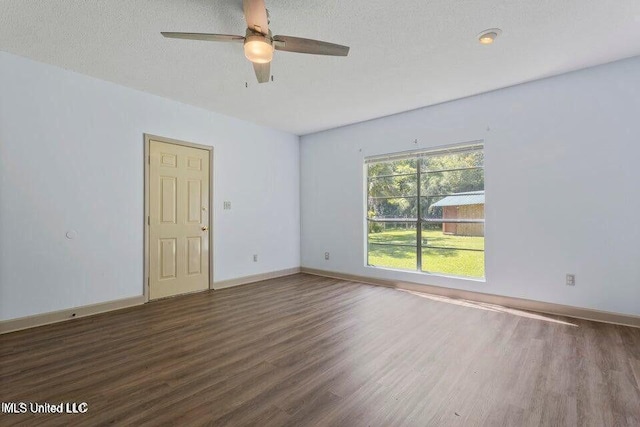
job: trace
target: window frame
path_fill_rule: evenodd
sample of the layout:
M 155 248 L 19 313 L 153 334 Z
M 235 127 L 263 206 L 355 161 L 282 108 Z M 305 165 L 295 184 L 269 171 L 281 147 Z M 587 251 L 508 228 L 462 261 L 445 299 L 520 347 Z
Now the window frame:
M 458 275 L 426 271 L 423 268 L 423 251 L 430 249 L 440 249 L 423 244 L 423 228 L 425 224 L 482 224 L 483 230 L 483 237 L 486 243 L 486 216 L 483 212 L 483 219 L 452 219 L 423 217 L 422 208 L 422 198 L 445 196 L 451 195 L 422 195 L 422 175 L 447 172 L 482 169 L 483 179 L 483 191 L 486 195 L 486 185 L 484 177 L 485 168 L 484 159 L 485 149 L 483 140 L 436 147 L 430 149 L 421 149 L 375 156 L 364 157 L 364 190 L 365 218 L 364 222 L 365 238 L 365 266 L 373 268 L 435 276 L 447 277 L 482 282 L 486 281 L 486 247 L 484 243 L 482 249 L 458 248 L 450 248 L 457 251 L 464 251 L 483 252 L 483 277 Z M 412 218 L 369 218 L 369 206 L 370 196 L 369 184 L 372 179 L 388 178 L 398 176 L 416 176 L 416 194 L 412 196 L 382 197 L 372 197 L 376 199 L 416 199 L 416 216 Z M 369 262 L 370 251 L 369 247 L 371 245 L 415 247 L 416 264 L 415 269 L 407 269 L 374 265 Z M 415 244 L 402 244 L 370 242 L 369 237 L 369 227 L 371 223 L 415 224 L 416 232 Z M 480 151 L 483 155 L 482 166 L 477 166 L 462 168 L 431 170 L 423 170 L 423 158 L 475 152 Z M 416 173 L 387 174 L 369 177 L 369 165 L 379 163 L 416 159 Z

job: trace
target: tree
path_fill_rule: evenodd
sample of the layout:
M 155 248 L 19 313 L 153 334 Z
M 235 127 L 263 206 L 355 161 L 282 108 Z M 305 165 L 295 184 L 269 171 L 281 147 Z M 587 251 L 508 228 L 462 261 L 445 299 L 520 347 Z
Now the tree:
M 449 195 L 464 192 L 484 190 L 484 174 L 483 165 L 484 157 L 482 150 L 464 153 L 447 154 L 384 162 L 372 163 L 368 165 L 368 218 L 414 218 L 418 217 L 417 206 L 417 167 L 420 166 L 421 178 L 421 213 L 423 218 L 442 214 L 435 208 L 429 211 L 432 204 Z M 370 223 L 370 231 L 377 228 Z

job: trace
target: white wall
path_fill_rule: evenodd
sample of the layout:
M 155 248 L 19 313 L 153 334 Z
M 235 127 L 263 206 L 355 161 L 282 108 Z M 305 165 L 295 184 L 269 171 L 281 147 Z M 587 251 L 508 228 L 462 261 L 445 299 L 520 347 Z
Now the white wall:
M 640 315 L 640 56 L 627 60 L 410 112 L 306 136 L 301 138 L 301 166 L 302 266 L 372 277 L 402 280 L 629 314 Z M 479 139 L 485 141 L 486 207 L 486 283 L 466 280 L 380 270 L 365 266 L 364 239 L 363 157 Z M 566 272 L 577 274 L 577 286 L 569 287 L 564 284 Z M 331 251 L 331 260 L 324 261 L 324 251 Z
M 214 146 L 214 280 L 219 281 L 299 266 L 299 140 L 297 136 L 259 126 L 8 54 L 0 52 L 0 321 L 67 308 L 142 295 L 143 268 L 143 132 Z M 233 202 L 231 211 L 222 211 L 223 199 Z M 64 234 L 75 229 L 78 238 L 69 241 Z M 259 263 L 252 262 L 253 253 L 259 254 Z

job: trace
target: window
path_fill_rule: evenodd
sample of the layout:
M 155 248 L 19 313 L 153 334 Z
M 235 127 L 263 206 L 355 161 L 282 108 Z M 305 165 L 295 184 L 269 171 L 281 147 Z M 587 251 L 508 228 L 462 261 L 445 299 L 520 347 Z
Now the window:
M 484 154 L 482 145 L 465 146 L 424 152 L 414 152 L 367 159 L 367 264 L 371 266 L 418 271 L 434 274 L 481 278 L 485 277 L 484 264 Z

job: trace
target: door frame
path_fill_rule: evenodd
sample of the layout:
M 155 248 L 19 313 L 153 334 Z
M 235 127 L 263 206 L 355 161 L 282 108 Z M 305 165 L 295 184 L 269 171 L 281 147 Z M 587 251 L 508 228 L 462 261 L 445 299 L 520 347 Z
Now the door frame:
M 149 302 L 149 247 L 150 225 L 148 220 L 150 213 L 149 201 L 150 159 L 150 143 L 152 140 L 164 143 L 205 150 L 209 152 L 209 207 L 208 211 L 209 231 L 208 236 L 209 250 L 208 289 L 213 289 L 213 262 L 214 256 L 213 239 L 214 229 L 213 225 L 214 197 L 213 162 L 214 158 L 214 148 L 210 146 L 178 140 L 146 133 L 144 133 L 144 155 L 143 159 L 144 167 L 144 214 L 143 218 L 144 230 L 144 242 L 143 257 L 144 261 L 143 274 L 143 294 L 145 302 Z

